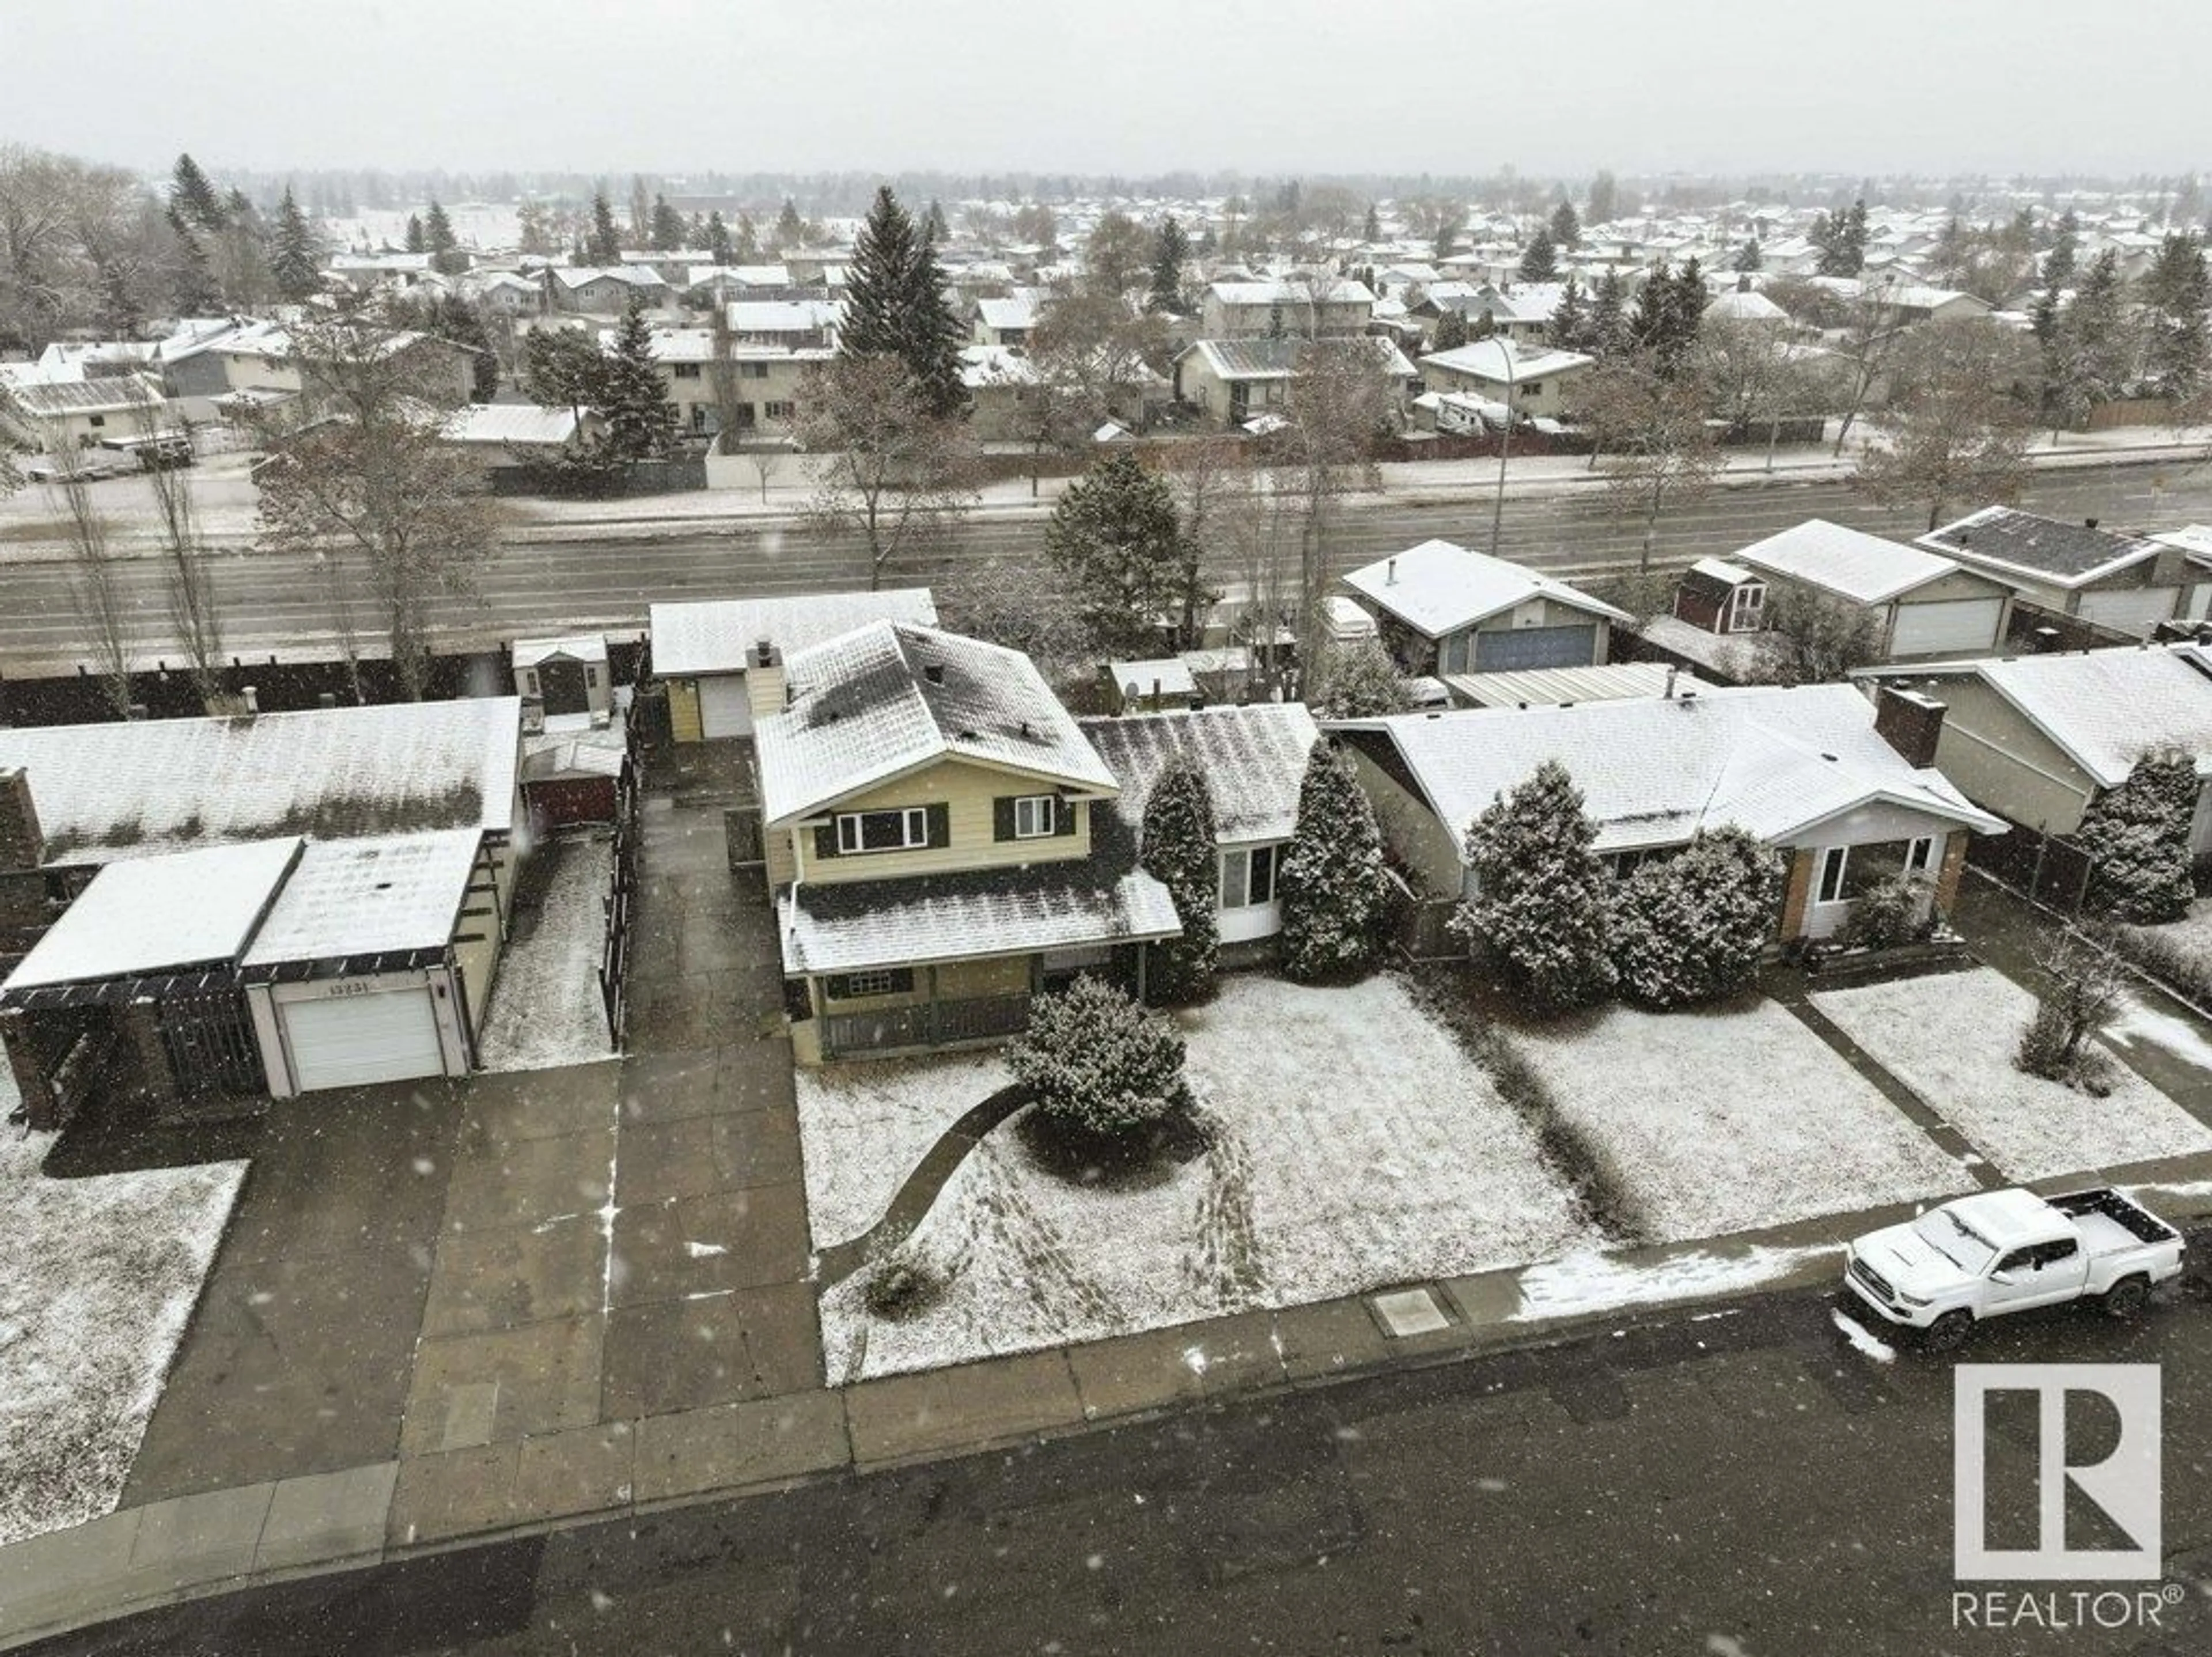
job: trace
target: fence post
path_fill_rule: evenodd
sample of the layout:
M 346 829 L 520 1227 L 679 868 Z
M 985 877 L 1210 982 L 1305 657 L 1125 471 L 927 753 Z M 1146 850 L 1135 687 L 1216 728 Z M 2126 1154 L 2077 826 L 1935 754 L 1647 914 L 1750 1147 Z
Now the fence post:
M 2086 902 L 2087 892 L 2094 870 L 2094 859 L 2085 852 L 2081 856 L 2081 872 L 2075 893 L 2071 915 L 2077 922 Z
M 2048 833 L 2039 827 L 2036 854 L 2028 886 L 2028 896 L 2032 901 L 2041 901 L 2041 882 L 2049 842 Z

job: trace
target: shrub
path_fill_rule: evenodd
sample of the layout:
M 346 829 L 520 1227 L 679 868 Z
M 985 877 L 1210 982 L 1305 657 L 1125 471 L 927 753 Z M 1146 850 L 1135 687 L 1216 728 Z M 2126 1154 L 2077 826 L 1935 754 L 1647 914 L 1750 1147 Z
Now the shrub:
M 1064 990 L 1040 997 L 1032 1004 L 1030 1028 L 1007 1048 L 1006 1061 L 1014 1075 L 1034 1092 L 1040 1111 L 1066 1124 L 1096 1133 L 1118 1134 L 1156 1122 L 1191 1102 L 1182 1073 L 1185 1044 L 1164 1019 L 1148 1013 L 1129 996 L 1104 981 L 1085 976 Z
M 2084 814 L 2074 838 L 2094 861 L 2090 899 L 2102 911 L 2136 924 L 2161 924 L 2185 917 L 2194 894 L 2189 840 L 2199 784 L 2192 757 L 2175 749 L 2142 756 L 2124 783 L 2094 800 Z
M 1283 909 L 1280 965 L 1285 976 L 1302 983 L 1357 975 L 1372 964 L 1377 951 L 1386 882 L 1379 830 L 1370 802 L 1346 761 L 1326 743 L 1316 743 L 1310 757 L 1301 790 L 1296 829 L 1282 859 L 1278 884 Z
M 1459 935 L 1489 945 L 1522 993 L 1539 1008 L 1562 1009 L 1594 1003 L 1611 990 L 1615 978 L 1606 936 L 1609 877 L 1592 851 L 1596 832 L 1583 812 L 1583 796 L 1563 765 L 1547 759 L 1528 780 L 1498 796 L 1468 831 L 1466 850 L 1477 881 L 1477 894 L 1462 905 L 1451 924 Z
M 1772 928 L 1782 882 L 1777 859 L 1742 830 L 1733 828 L 1699 833 L 1675 856 L 1645 862 L 1615 888 L 1609 916 L 1613 961 L 1624 994 L 1645 1005 L 1664 1008 L 1708 1002 L 1733 994 L 1751 982 Z
M 1139 865 L 1165 886 L 1173 899 L 1182 935 L 1152 947 L 1149 986 L 1154 1000 L 1171 1003 L 1200 998 L 1211 990 L 1218 965 L 1218 905 L 1219 871 L 1214 817 L 1206 779 L 1188 759 L 1177 758 L 1159 774 L 1146 801 L 1141 828 Z
M 1413 705 L 1411 695 L 1394 661 L 1378 639 L 1370 637 L 1344 643 L 1329 643 L 1323 648 L 1308 687 L 1307 702 L 1317 716 L 1339 719 L 1380 716 L 1409 711 Z
M 896 1252 L 873 1265 L 862 1287 L 862 1301 L 868 1313 L 887 1320 L 919 1313 L 940 1297 L 949 1285 L 945 1277 L 927 1264 Z
M 1858 897 L 1843 930 L 1843 941 L 1847 947 L 1877 950 L 1895 947 L 1924 938 L 1931 923 L 1923 916 L 1923 900 L 1926 892 L 1925 883 L 1901 874 L 1880 880 Z
M 2093 1041 L 2116 1014 L 2125 990 L 2125 975 L 2115 956 L 2099 941 L 2069 930 L 2039 947 L 2035 958 L 2046 982 L 2015 1051 L 2015 1065 L 2027 1073 L 2079 1087 L 2100 1098 L 2109 1091 L 2110 1062 Z

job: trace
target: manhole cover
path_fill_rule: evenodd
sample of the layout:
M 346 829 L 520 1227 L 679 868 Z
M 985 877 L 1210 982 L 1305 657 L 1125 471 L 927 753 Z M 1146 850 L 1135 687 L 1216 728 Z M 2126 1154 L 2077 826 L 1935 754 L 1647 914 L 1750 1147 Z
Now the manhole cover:
M 1385 1331 L 1396 1339 L 1434 1332 L 1450 1327 L 1450 1321 L 1428 1288 L 1419 1288 L 1370 1296 L 1370 1304 Z

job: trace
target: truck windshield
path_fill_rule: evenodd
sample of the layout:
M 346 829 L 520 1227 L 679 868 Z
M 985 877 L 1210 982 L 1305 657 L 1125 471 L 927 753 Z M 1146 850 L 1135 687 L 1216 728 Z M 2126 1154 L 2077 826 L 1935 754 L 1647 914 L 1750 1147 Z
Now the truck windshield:
M 1994 1247 L 1954 1214 L 1940 1209 L 1923 1215 L 1913 1223 L 1916 1234 L 1968 1274 L 1978 1275 L 1996 1252 Z

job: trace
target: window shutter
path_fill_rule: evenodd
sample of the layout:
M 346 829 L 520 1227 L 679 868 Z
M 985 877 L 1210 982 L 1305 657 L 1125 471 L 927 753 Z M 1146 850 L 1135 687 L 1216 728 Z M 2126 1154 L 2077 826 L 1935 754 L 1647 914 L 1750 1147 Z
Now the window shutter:
M 1075 835 L 1077 827 L 1077 807 L 1075 802 L 1064 796 L 1057 796 L 1056 800 L 1054 834 L 1064 837 Z
M 849 977 L 846 975 L 831 975 L 825 981 L 824 988 L 827 997 L 833 1000 L 843 1000 L 851 999 Z
M 1016 799 L 1011 796 L 995 797 L 993 802 L 994 839 L 999 842 L 1009 841 L 1016 838 Z
M 930 849 L 943 849 L 950 844 L 950 810 L 948 803 L 938 803 L 927 807 L 927 844 Z
M 836 828 L 834 822 L 829 825 L 818 827 L 814 831 L 815 856 L 818 859 L 830 859 L 838 856 Z

